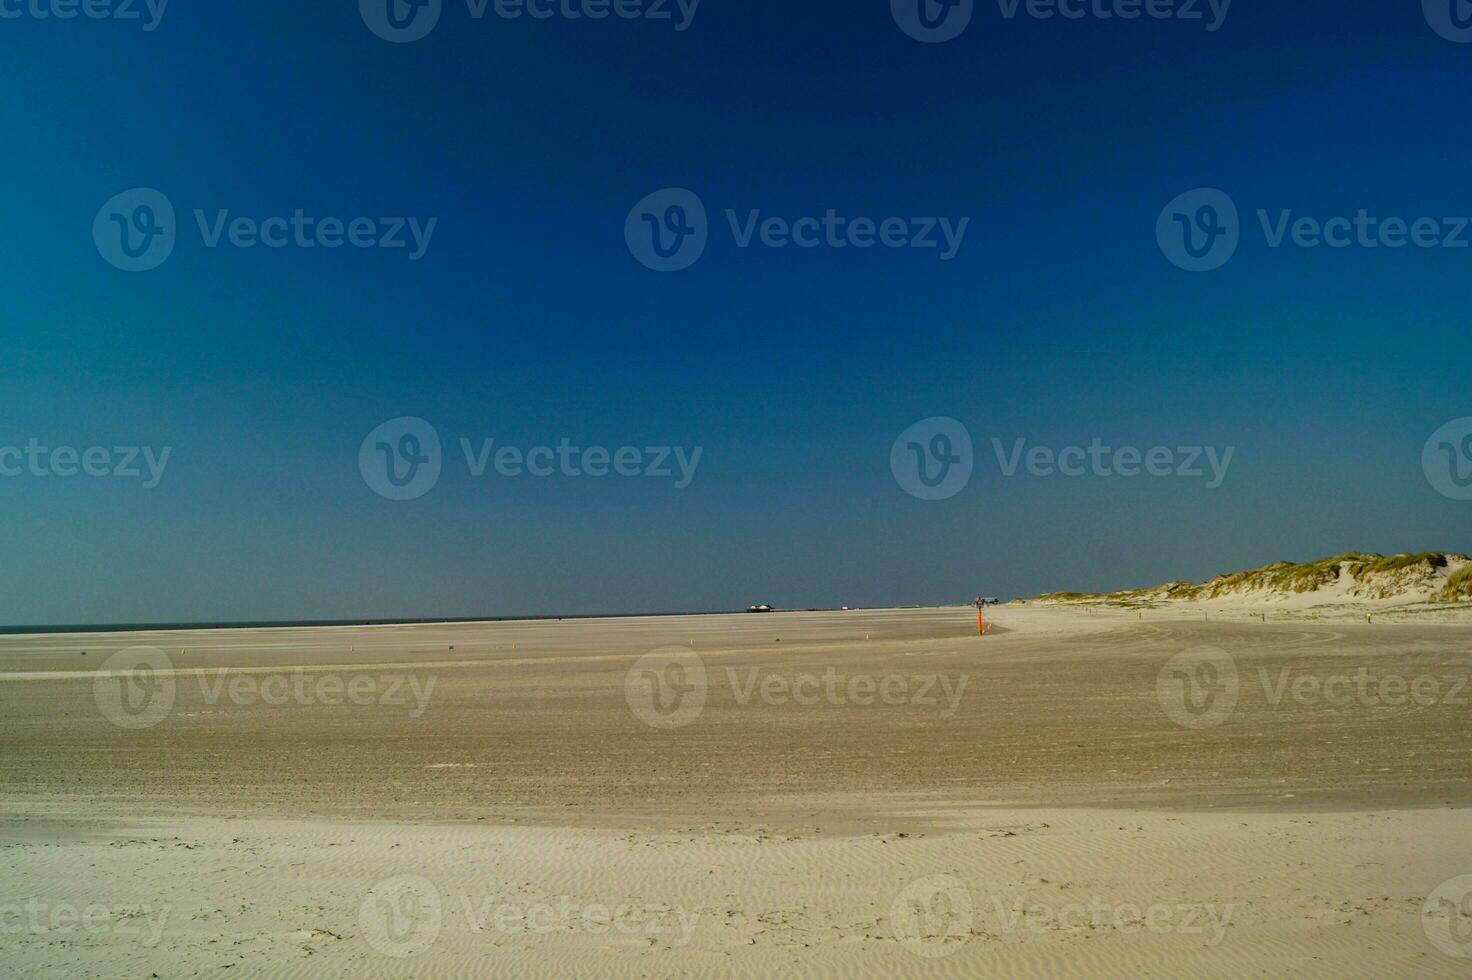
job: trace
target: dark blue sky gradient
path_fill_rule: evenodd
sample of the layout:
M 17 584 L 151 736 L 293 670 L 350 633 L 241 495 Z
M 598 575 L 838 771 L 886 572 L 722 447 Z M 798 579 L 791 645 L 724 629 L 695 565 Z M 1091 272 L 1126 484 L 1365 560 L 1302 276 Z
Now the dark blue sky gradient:
M 1468 323 L 1472 250 L 1267 249 L 1256 208 L 1316 215 L 1472 216 L 1467 103 L 1472 51 L 1430 31 L 1417 3 L 1235 2 L 1220 32 L 1178 22 L 1006 21 L 989 1 L 955 42 L 923 46 L 898 31 L 886 3 L 758 4 L 705 0 L 685 33 L 665 23 L 472 20 L 457 0 L 425 41 L 391 46 L 367 31 L 354 4 L 172 2 L 156 32 L 110 21 L 0 20 L 0 126 L 9 137 L 0 189 L 1 443 L 171 445 L 174 455 L 157 490 L 117 479 L 0 478 L 0 624 L 677 611 L 746 605 L 894 604 L 1140 584 L 1346 550 L 1472 549 L 1472 505 L 1437 496 L 1421 473 L 1420 448 L 1434 428 L 1472 412 Z M 520 444 L 700 444 L 705 456 L 688 490 L 658 480 L 470 478 L 459 459 L 459 436 Z M 197 207 L 240 215 L 438 216 L 424 260 L 382 250 L 204 249 L 188 212 Z M 1233 445 L 1237 455 L 1220 490 L 1190 480 L 1000 477 L 990 437 L 1036 444 Z M 970 217 L 961 252 L 736 248 L 724 209 L 782 215 Z M 140 185 L 165 191 L 186 227 L 171 259 L 152 273 L 124 274 L 101 260 L 90 237 L 93 215 L 112 194 Z M 1173 267 L 1155 246 L 1155 217 L 1173 196 L 1200 185 L 1226 189 L 1243 212 L 1242 249 L 1223 270 L 1194 276 Z M 624 216 L 643 195 L 670 185 L 697 191 L 712 214 L 712 243 L 693 269 L 661 276 L 636 263 L 623 243 Z M 446 443 L 446 472 L 430 495 L 398 504 L 370 493 L 356 468 L 359 441 L 381 421 L 406 414 L 430 419 Z M 959 496 L 931 504 L 904 494 L 889 472 L 889 445 L 911 422 L 939 414 L 961 419 L 977 441 L 977 475 Z

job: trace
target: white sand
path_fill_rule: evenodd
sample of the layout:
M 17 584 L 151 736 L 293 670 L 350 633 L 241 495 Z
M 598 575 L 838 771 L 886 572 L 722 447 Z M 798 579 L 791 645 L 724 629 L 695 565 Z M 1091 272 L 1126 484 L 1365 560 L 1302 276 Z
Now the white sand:
M 950 830 L 915 836 L 775 836 L 754 825 L 670 833 L 577 829 L 196 819 L 141 826 L 27 820 L 11 807 L 3 856 L 7 893 L 42 901 L 41 922 L 57 908 L 103 906 L 91 928 L 70 922 L 6 937 L 9 975 L 186 977 L 234 967 L 241 976 L 310 977 L 1039 976 L 1202 977 L 1287 976 L 1468 976 L 1470 961 L 1443 955 L 1428 939 L 1421 914 L 1424 898 L 1455 868 L 1472 868 L 1472 822 L 1463 810 L 1251 814 L 1174 814 L 1081 810 L 944 812 Z

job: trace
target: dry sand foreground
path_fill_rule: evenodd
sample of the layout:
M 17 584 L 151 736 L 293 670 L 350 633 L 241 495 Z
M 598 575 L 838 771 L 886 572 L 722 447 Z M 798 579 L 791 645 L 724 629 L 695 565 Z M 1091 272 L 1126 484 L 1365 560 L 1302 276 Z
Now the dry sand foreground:
M 212 974 L 320 977 L 543 976 L 1469 976 L 1472 968 L 1472 796 L 1472 625 L 1335 619 L 1202 621 L 1173 614 L 1026 608 L 996 610 L 997 633 L 977 639 L 970 609 L 908 610 L 403 627 L 255 630 L 0 638 L 0 976 L 185 976 Z

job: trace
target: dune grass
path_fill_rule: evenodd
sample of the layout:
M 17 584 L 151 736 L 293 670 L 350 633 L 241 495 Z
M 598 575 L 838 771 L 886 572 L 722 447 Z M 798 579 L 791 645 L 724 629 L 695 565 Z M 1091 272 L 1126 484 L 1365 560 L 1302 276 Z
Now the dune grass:
M 1437 602 L 1454 602 L 1472 599 L 1472 563 L 1468 563 L 1451 575 L 1442 589 L 1435 598 Z
M 1378 587 L 1387 597 L 1430 578 L 1453 562 L 1469 562 L 1467 555 L 1437 552 L 1405 553 L 1387 556 L 1353 551 L 1313 561 L 1297 563 L 1280 560 L 1254 569 L 1220 574 L 1201 584 L 1172 582 L 1148 588 L 1120 590 L 1107 593 L 1058 592 L 1037 596 L 1035 602 L 1101 602 L 1124 605 L 1147 604 L 1163 600 L 1215 599 L 1222 596 L 1261 591 L 1298 594 L 1314 592 L 1347 575 L 1356 582 Z M 1454 601 L 1472 597 L 1472 564 L 1468 564 L 1452 575 L 1434 601 Z

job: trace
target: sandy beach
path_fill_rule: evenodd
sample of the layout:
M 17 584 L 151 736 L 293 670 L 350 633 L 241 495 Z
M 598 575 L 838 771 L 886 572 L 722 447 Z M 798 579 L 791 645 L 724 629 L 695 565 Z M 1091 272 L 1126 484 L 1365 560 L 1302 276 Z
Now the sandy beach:
M 270 976 L 1245 976 L 1466 976 L 1472 960 L 1472 790 L 1471 623 L 1465 617 L 1365 619 L 1363 613 L 1299 609 L 1263 618 L 1230 608 L 1134 611 L 1026 606 L 990 610 L 991 632 L 976 637 L 974 609 L 955 608 L 431 625 L 0 637 L 0 926 L 14 975 L 185 977 L 225 969 Z

